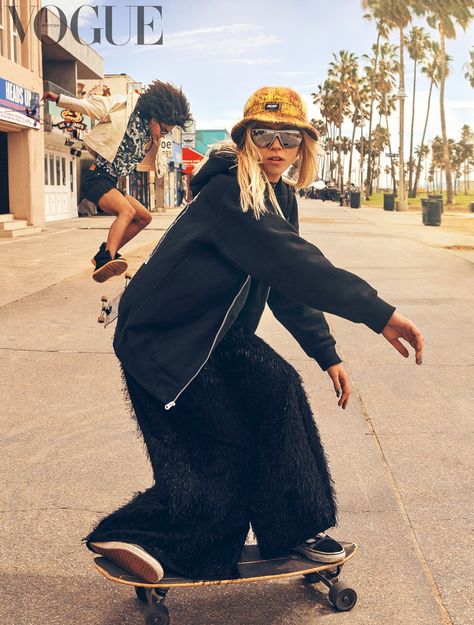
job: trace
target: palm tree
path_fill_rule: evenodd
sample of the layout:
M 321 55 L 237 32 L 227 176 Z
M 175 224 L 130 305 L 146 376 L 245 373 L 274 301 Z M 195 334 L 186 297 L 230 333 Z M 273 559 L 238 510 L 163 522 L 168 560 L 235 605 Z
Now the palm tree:
M 351 89 L 357 78 L 358 66 L 358 60 L 356 55 L 345 50 L 340 50 L 339 55 L 333 54 L 333 60 L 329 65 L 328 77 L 332 81 L 334 90 L 337 94 L 338 106 L 337 123 L 338 127 L 337 148 L 337 176 L 338 188 L 342 190 L 343 184 L 343 177 L 341 156 L 342 146 L 342 124 L 349 111 Z
M 367 109 L 369 97 L 369 85 L 364 75 L 361 77 L 357 76 L 351 86 L 351 103 L 353 108 L 352 111 L 351 120 L 353 125 L 350 146 L 349 173 L 349 178 L 350 180 L 352 170 L 353 154 L 356 130 L 367 118 L 369 113 Z
M 443 192 L 442 175 L 442 171 L 444 164 L 444 143 L 442 137 L 436 136 L 433 140 L 431 146 L 431 158 L 433 173 L 435 189 L 437 191 Z M 437 177 L 437 173 L 439 174 Z
M 465 72 L 464 76 L 469 82 L 472 88 L 474 88 L 474 46 L 470 51 L 470 59 L 464 66 Z
M 370 91 L 369 128 L 368 134 L 369 138 L 368 151 L 369 155 L 372 153 L 372 134 L 373 118 L 376 88 L 376 82 L 375 78 L 378 70 L 378 63 L 381 39 L 388 39 L 389 32 L 383 18 L 374 19 L 376 23 L 377 37 L 376 44 L 371 47 L 374 55 L 371 59 L 367 54 L 363 56 L 369 61 L 370 65 L 366 70 L 366 74 L 370 84 Z M 372 170 L 371 172 L 372 161 L 369 156 L 367 165 L 367 178 L 366 199 L 368 200 L 372 192 Z M 371 13 L 365 13 L 364 18 L 369 20 L 373 19 Z
M 391 138 L 389 128 L 389 117 L 396 108 L 396 97 L 393 92 L 396 84 L 396 75 L 398 68 L 397 54 L 398 50 L 397 46 L 387 43 L 380 45 L 380 51 L 379 68 L 376 77 L 376 88 L 377 110 L 379 114 L 379 120 L 378 124 L 381 125 L 383 120 L 385 124 L 387 132 L 387 142 L 390 154 L 392 154 Z M 395 164 L 393 156 L 390 156 L 390 162 L 393 184 L 393 193 L 396 194 L 396 181 Z
M 409 160 L 410 165 L 409 170 L 409 180 L 408 185 L 409 197 L 417 197 L 413 193 L 413 180 L 414 168 L 413 149 L 414 129 L 415 113 L 416 95 L 417 69 L 418 63 L 424 59 L 427 47 L 430 42 L 430 38 L 422 27 L 413 27 L 405 41 L 409 55 L 414 62 L 414 74 L 412 100 L 412 111 L 410 137 Z
M 465 30 L 474 15 L 474 9 L 472 1 L 448 0 L 420 0 L 423 10 L 427 15 L 428 25 L 438 30 L 440 39 L 441 64 L 440 87 L 440 106 L 445 176 L 447 193 L 447 206 L 453 205 L 454 195 L 451 170 L 450 152 L 446 126 L 445 101 L 445 86 L 447 74 L 446 39 L 454 39 L 456 35 L 456 24 Z
M 474 132 L 468 124 L 464 124 L 461 130 L 461 137 L 458 143 L 458 148 L 460 164 L 462 168 L 464 177 L 464 193 L 467 195 L 469 191 L 468 188 L 468 183 L 470 168 L 474 155 Z
M 422 68 L 422 73 L 430 80 L 430 84 L 424 128 L 421 143 L 421 148 L 424 148 L 429 117 L 433 87 L 439 85 L 441 74 L 441 53 L 439 44 L 435 41 L 431 41 L 427 50 L 427 58 Z M 421 172 L 422 156 L 422 151 L 418 153 L 418 160 L 413 184 L 411 197 L 416 197 Z M 447 56 L 448 65 L 452 57 Z
M 404 152 L 404 113 L 405 83 L 404 56 L 404 30 L 412 20 L 412 12 L 419 0 L 362 0 L 362 4 L 363 8 L 368 9 L 376 19 L 382 19 L 386 25 L 388 30 L 398 29 L 399 33 L 399 114 L 400 120 L 399 135 L 399 177 L 398 210 L 407 210 L 408 206 L 407 203 L 405 181 Z
M 425 144 L 419 144 L 414 150 L 414 154 L 417 158 L 417 176 L 419 177 L 421 170 L 421 166 L 423 159 L 425 162 L 426 167 L 426 160 L 429 155 L 429 146 Z M 415 177 L 415 198 L 418 184 L 417 178 Z
M 339 120 L 339 104 L 335 82 L 327 78 L 322 85 L 318 85 L 318 91 L 312 94 L 314 103 L 319 106 L 321 116 L 324 120 L 326 131 L 326 150 L 329 157 L 329 163 L 328 168 L 331 175 L 335 166 L 333 162 L 333 153 L 335 145 L 337 129 Z

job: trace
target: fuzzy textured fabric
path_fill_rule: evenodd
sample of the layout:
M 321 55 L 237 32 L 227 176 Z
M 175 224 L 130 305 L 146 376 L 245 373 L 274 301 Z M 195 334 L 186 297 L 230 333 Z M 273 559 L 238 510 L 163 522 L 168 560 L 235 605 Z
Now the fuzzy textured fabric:
M 237 563 L 251 523 L 264 558 L 286 553 L 308 538 L 336 524 L 336 507 L 325 455 L 300 377 L 294 368 L 258 337 L 234 325 L 216 348 L 202 371 L 181 396 L 173 409 L 166 411 L 162 402 L 142 388 L 128 373 L 124 373 L 131 404 L 153 468 L 154 485 L 101 521 L 85 541 L 123 540 L 141 545 L 167 568 L 190 578 L 228 578 L 238 576 Z

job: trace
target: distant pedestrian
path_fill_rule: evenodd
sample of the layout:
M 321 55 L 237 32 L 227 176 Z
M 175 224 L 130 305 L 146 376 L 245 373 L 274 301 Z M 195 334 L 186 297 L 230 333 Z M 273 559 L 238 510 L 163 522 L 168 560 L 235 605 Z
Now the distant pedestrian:
M 110 228 L 107 241 L 102 243 L 92 262 L 95 266 L 93 277 L 98 283 L 126 271 L 128 264 L 117 251 L 150 223 L 152 216 L 138 200 L 117 189 L 119 177 L 128 175 L 138 168 L 154 170 L 158 141 L 172 131 L 175 126 L 184 127 L 191 118 L 188 100 L 181 90 L 168 83 L 154 80 L 142 94 L 133 93 L 131 105 L 127 104 L 127 96 L 93 95 L 80 99 L 45 91 L 43 98 L 56 102 L 58 106 L 76 111 L 99 121 L 85 137 L 84 142 L 95 155 L 95 160 L 82 181 L 81 194 L 99 206 L 101 210 L 116 217 Z

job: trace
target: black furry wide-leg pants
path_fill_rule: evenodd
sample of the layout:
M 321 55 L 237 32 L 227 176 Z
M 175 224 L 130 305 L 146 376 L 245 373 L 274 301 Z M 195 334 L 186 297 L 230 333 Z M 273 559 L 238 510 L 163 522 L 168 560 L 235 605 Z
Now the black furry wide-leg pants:
M 154 485 L 101 521 L 86 540 L 119 540 L 139 544 L 156 557 L 165 567 L 191 578 L 224 578 L 238 576 L 237 563 L 251 523 L 263 557 L 269 557 L 287 552 L 306 539 L 336 524 L 336 506 L 324 451 L 300 378 L 296 370 L 262 340 L 238 327 L 232 327 L 222 340 L 201 372 L 180 397 L 173 409 L 166 411 L 162 402 L 147 392 L 125 371 L 125 377 L 132 406 L 153 467 Z

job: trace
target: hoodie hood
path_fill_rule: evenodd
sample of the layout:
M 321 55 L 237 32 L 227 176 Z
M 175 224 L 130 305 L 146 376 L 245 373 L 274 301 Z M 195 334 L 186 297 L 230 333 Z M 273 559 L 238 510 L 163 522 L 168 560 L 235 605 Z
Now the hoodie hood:
M 196 175 L 192 176 L 190 183 L 190 186 L 193 197 L 215 176 L 221 174 L 227 174 L 235 177 L 237 170 L 237 162 L 236 155 L 229 150 L 220 150 L 215 150 L 211 152 L 207 161 Z

